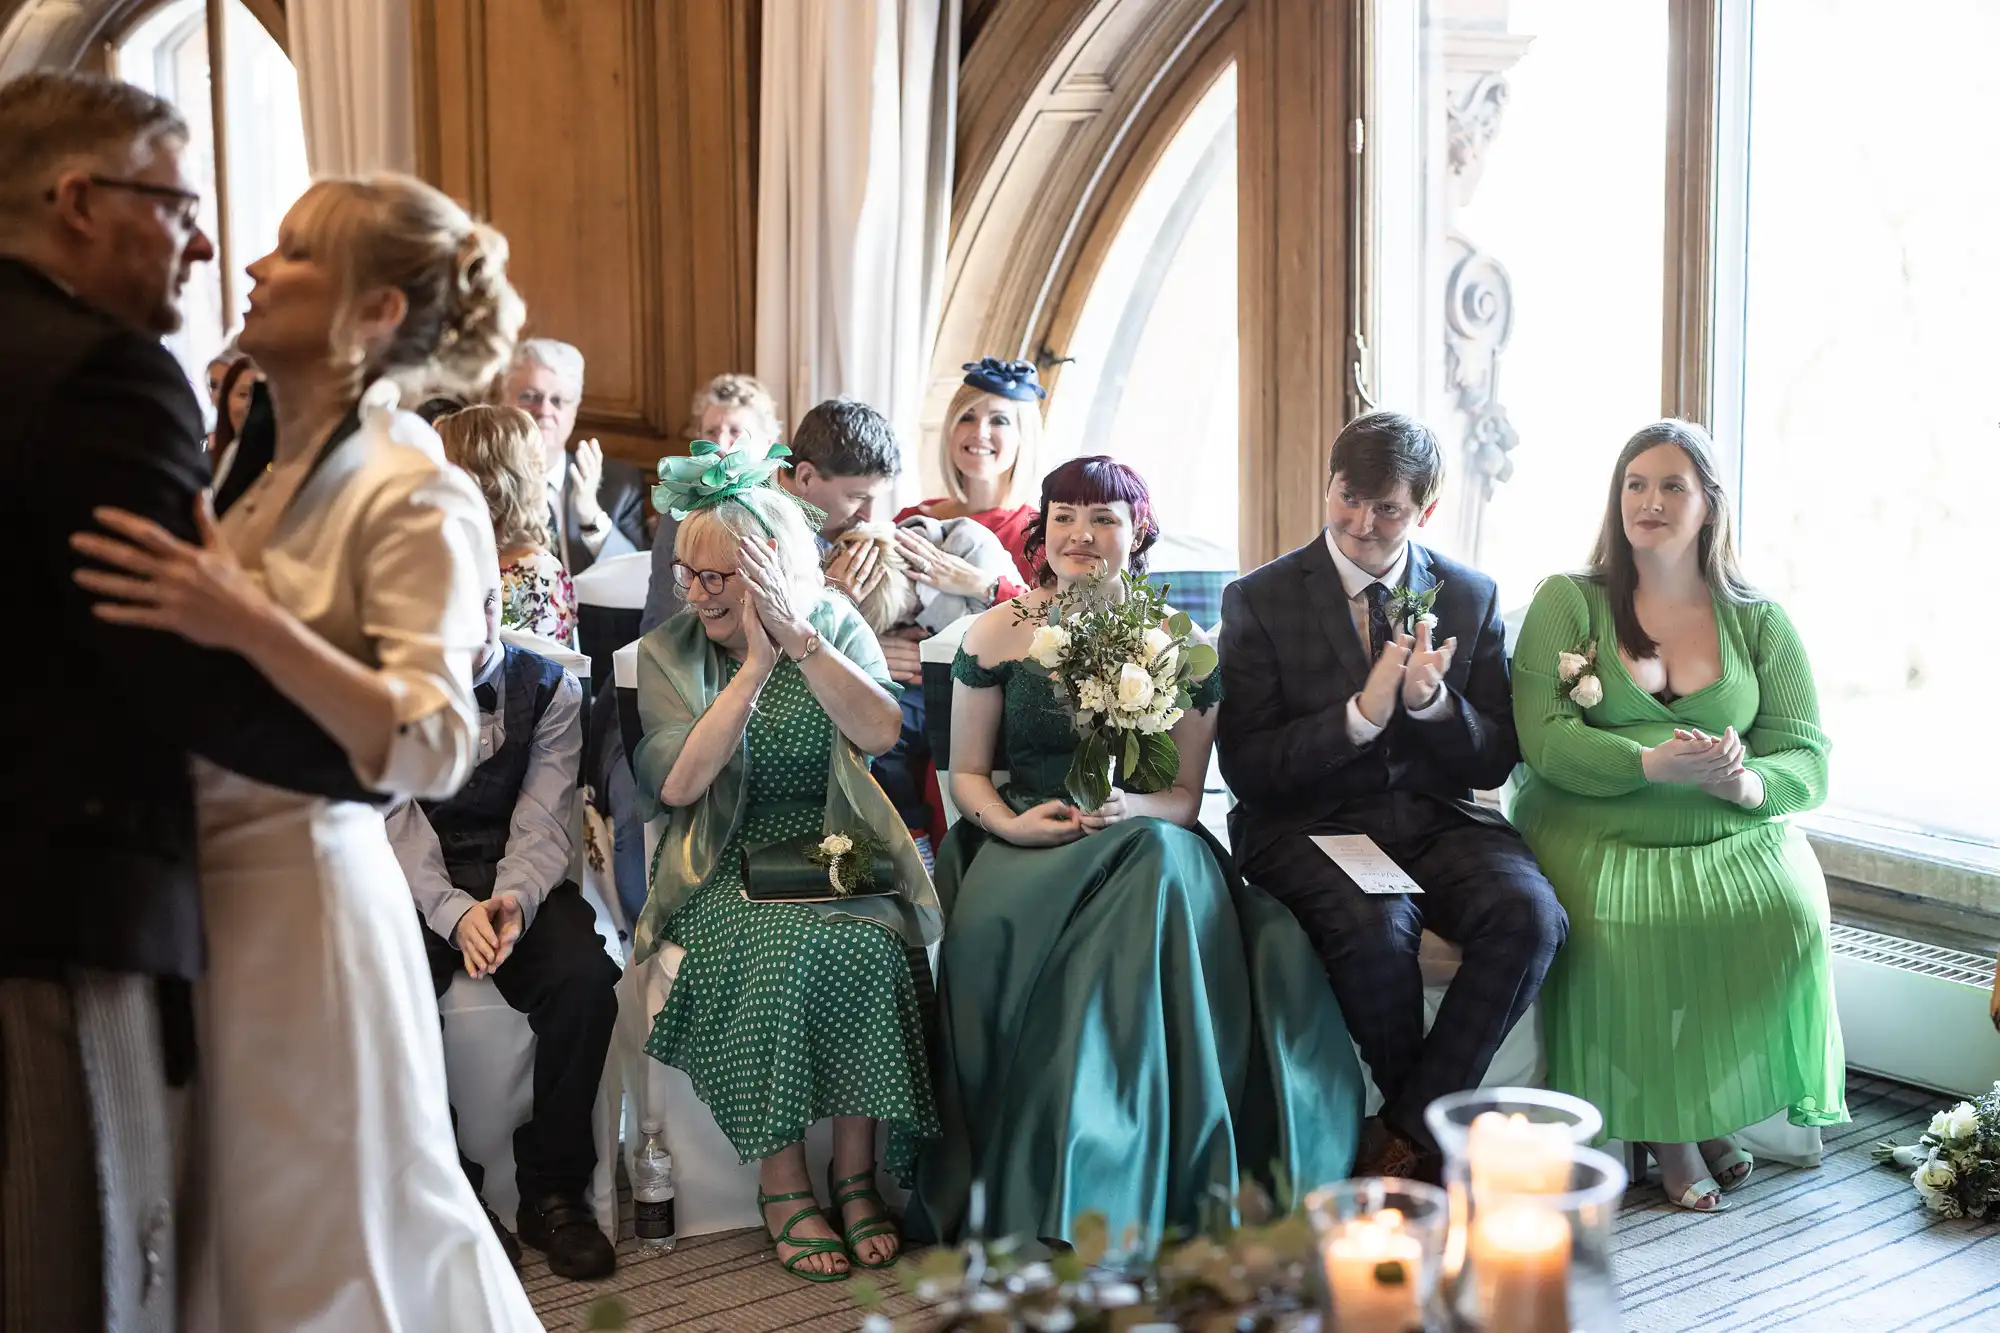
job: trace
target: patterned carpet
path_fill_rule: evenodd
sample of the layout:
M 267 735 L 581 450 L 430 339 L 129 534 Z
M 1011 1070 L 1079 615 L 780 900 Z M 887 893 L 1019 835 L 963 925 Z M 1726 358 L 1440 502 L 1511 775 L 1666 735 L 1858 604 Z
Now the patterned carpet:
M 1724 1214 L 1700 1217 L 1666 1205 L 1656 1188 L 1634 1188 L 1621 1214 L 1616 1248 L 1626 1327 L 1632 1333 L 1777 1333 L 1938 1333 L 2000 1330 L 2000 1226 L 1933 1220 L 1920 1208 L 1904 1175 L 1873 1164 L 1867 1150 L 1881 1137 L 1910 1142 L 1942 1101 L 1936 1095 L 1856 1074 L 1849 1077 L 1852 1124 L 1826 1134 L 1826 1159 L 1816 1172 L 1761 1165 Z M 549 1330 L 584 1330 L 592 1303 L 609 1294 L 624 1302 L 632 1330 L 686 1330 L 690 1333 L 854 1333 L 860 1319 L 843 1285 L 814 1288 L 780 1271 L 761 1233 L 739 1232 L 693 1240 L 667 1256 L 642 1255 L 629 1238 L 620 1247 L 621 1270 L 605 1284 L 572 1284 L 551 1276 L 532 1251 L 522 1278 Z M 919 1307 L 901 1296 L 890 1309 L 904 1313 Z

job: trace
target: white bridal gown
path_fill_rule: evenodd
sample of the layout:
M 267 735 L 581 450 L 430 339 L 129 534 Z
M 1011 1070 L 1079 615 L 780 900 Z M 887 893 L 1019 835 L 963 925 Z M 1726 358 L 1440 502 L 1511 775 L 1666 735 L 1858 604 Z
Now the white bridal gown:
M 197 992 L 200 1057 L 197 1168 L 186 1327 L 201 1333 L 427 1333 L 541 1329 L 459 1164 L 449 1116 L 438 1015 L 410 894 L 375 807 L 287 793 L 202 762 L 197 773 L 209 969 Z M 444 465 L 435 435 L 379 385 L 365 398 L 361 425 L 303 479 L 304 465 L 270 471 L 224 517 L 222 530 L 273 597 L 330 643 L 388 676 L 398 692 L 400 725 L 381 771 L 359 773 L 370 787 L 399 795 L 440 797 L 458 788 L 473 766 L 478 727 L 469 679 L 485 631 L 481 589 L 495 558 L 486 507 L 468 478 Z

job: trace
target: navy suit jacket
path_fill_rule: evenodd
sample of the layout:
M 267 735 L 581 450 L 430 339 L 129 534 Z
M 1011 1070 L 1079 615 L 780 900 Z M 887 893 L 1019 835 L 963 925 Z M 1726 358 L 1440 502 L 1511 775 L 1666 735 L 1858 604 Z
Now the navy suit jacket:
M 1411 543 L 1406 583 L 1416 592 L 1436 587 L 1437 635 L 1459 640 L 1445 683 L 1450 702 L 1444 715 L 1419 722 L 1398 707 L 1380 738 L 1357 748 L 1348 737 L 1346 705 L 1366 680 L 1371 663 L 1353 623 L 1347 594 L 1323 536 L 1234 582 L 1224 592 L 1220 656 L 1224 690 L 1216 734 L 1222 772 L 1238 802 L 1229 816 L 1233 851 L 1244 864 L 1277 839 L 1321 823 L 1340 820 L 1368 832 L 1355 807 L 1390 792 L 1429 796 L 1476 821 L 1506 827 L 1503 816 L 1472 801 L 1473 790 L 1499 787 L 1519 760 L 1501 615 L 1495 584 L 1486 575 Z

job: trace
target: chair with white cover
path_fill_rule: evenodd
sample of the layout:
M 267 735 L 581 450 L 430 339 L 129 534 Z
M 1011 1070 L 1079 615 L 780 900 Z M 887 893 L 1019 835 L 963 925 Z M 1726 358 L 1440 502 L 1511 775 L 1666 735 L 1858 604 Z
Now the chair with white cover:
M 618 648 L 639 638 L 639 624 L 650 585 L 653 558 L 649 551 L 637 551 L 597 561 L 573 579 L 578 608 L 577 640 L 579 649 L 591 659 L 600 682 L 613 675 L 612 657 Z

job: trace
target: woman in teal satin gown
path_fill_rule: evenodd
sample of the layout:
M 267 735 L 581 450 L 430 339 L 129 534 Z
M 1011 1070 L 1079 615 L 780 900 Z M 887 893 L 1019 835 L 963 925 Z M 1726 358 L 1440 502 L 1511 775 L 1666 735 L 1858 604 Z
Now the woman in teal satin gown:
M 969 1232 L 1070 1240 L 1079 1214 L 1103 1213 L 1115 1238 L 1134 1228 L 1147 1249 L 1171 1231 L 1192 1232 L 1235 1196 L 1242 1177 L 1287 1181 L 1298 1193 L 1348 1174 L 1362 1113 L 1363 1076 L 1317 955 L 1288 911 L 1238 879 L 1226 854 L 1197 823 L 1220 683 L 1212 674 L 1172 732 L 1182 760 L 1174 786 L 1149 796 L 1117 791 L 1098 812 L 1083 814 L 1061 796 L 1077 737 L 1043 670 L 1024 658 L 1035 625 L 1021 619 L 1075 581 L 1123 569 L 1142 574 L 1144 553 L 1157 536 L 1143 480 L 1109 458 L 1082 458 L 1049 474 L 1030 539 L 1042 585 L 1020 601 L 985 612 L 970 628 L 954 668 L 951 792 L 963 815 L 939 850 L 935 882 L 948 919 L 940 959 L 937 1095 L 943 1135 L 923 1156 L 906 1224 L 911 1236 L 950 1242 Z

